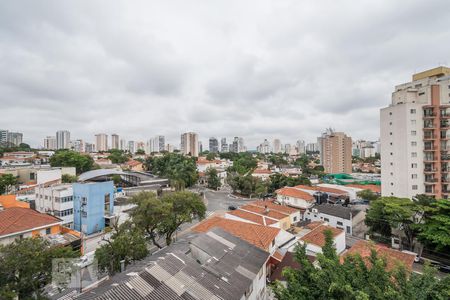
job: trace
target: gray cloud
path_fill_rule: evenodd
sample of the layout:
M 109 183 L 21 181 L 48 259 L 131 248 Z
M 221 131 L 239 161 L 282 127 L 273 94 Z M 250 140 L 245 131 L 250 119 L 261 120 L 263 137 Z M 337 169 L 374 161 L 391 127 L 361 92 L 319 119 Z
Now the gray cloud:
M 101 1 L 10 1 L 0 2 L 0 127 L 24 132 L 26 141 L 37 147 L 44 137 L 60 129 L 69 129 L 74 137 L 92 141 L 96 132 L 118 133 L 128 139 L 145 140 L 156 134 L 164 134 L 171 143 L 178 145 L 181 132 L 192 130 L 197 131 L 205 143 L 209 136 L 225 137 L 244 136 L 251 149 L 264 139 L 280 138 L 285 143 L 293 143 L 298 139 L 313 141 L 325 127 L 331 126 L 356 138 L 377 139 L 379 134 L 379 109 L 388 105 L 394 85 L 408 81 L 414 72 L 449 63 L 450 43 L 450 13 L 447 0 L 415 1 L 276 1 L 272 0 L 236 1 L 116 1 L 107 5 Z

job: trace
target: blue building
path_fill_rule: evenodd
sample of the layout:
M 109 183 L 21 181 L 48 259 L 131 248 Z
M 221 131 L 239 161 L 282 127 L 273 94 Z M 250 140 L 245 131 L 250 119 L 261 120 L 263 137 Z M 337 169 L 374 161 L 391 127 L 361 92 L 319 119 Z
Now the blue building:
M 114 188 L 113 181 L 108 181 L 106 182 L 93 182 L 73 183 L 73 190 L 74 214 L 74 229 L 88 235 L 97 232 L 101 231 L 105 228 L 105 224 L 109 226 L 109 220 L 113 217 L 114 203 Z

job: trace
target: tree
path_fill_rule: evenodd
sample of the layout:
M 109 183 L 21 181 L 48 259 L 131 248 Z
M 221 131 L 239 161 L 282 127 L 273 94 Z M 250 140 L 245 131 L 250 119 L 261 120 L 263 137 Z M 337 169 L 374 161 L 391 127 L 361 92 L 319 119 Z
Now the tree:
M 268 184 L 268 191 L 271 193 L 281 188 L 286 186 L 307 185 L 311 185 L 310 181 L 307 177 L 303 176 L 295 177 L 289 177 L 279 173 L 276 173 L 269 176 L 270 180 Z
M 160 157 L 151 157 L 146 160 L 145 164 L 147 169 L 157 175 L 168 178 L 170 180 L 171 186 L 178 190 L 182 190 L 187 187 L 190 187 L 196 183 L 198 179 L 198 174 L 196 164 L 194 158 L 184 156 L 180 154 L 174 153 L 167 153 Z
M 399 229 L 405 234 L 407 244 L 412 251 L 414 244 L 414 240 L 418 232 L 418 221 L 415 217 L 418 212 L 418 208 L 414 202 L 407 198 L 387 197 L 382 197 L 377 200 L 371 202 L 371 206 L 367 212 L 365 221 L 366 225 L 370 227 L 370 232 L 380 234 L 386 238 L 391 238 L 392 228 Z
M 63 174 L 61 178 L 62 179 L 62 183 L 72 183 L 77 181 L 77 176 L 73 175 L 65 174 Z
M 115 174 L 111 176 L 111 178 L 116 186 L 120 184 L 122 180 L 121 176 L 117 174 Z
M 159 198 L 154 194 L 150 192 L 142 192 L 134 196 L 131 200 L 136 206 L 131 213 L 132 221 L 137 227 L 145 231 L 156 247 L 162 248 L 163 245 L 158 241 L 159 237 L 164 237 L 166 245 L 170 245 L 174 233 L 185 223 L 189 223 L 196 219 L 203 219 L 205 215 L 206 209 L 205 205 L 200 197 L 195 193 L 183 191 L 184 192 L 176 192 L 165 194 Z
M 140 155 L 145 155 L 145 150 L 141 149 L 137 149 L 137 150 L 135 154 Z
M 78 174 L 89 171 L 93 168 L 94 162 L 90 156 L 81 154 L 77 152 L 69 150 L 59 150 L 50 158 L 49 162 L 52 167 L 75 167 Z
M 398 265 L 391 270 L 387 270 L 386 260 L 382 257 L 378 257 L 376 252 L 372 250 L 371 255 L 367 260 L 363 260 L 360 255 L 348 255 L 341 261 L 334 248 L 332 236 L 330 232 L 325 231 L 325 245 L 322 249 L 323 254 L 317 254 L 317 268 L 310 262 L 306 254 L 306 245 L 298 245 L 295 250 L 295 258 L 301 267 L 294 269 L 288 267 L 283 270 L 283 275 L 286 280 L 286 286 L 276 281 L 273 286 L 276 298 L 281 300 L 302 299 L 352 299 L 357 300 L 368 299 L 447 299 L 450 291 L 450 277 L 448 276 L 440 280 L 434 276 L 434 270 L 426 266 L 423 275 L 417 274 L 408 274 L 404 266 Z
M 17 295 L 19 299 L 39 298 L 42 292 L 43 287 L 51 282 L 52 278 L 52 260 L 55 258 L 73 258 L 79 256 L 79 253 L 72 251 L 72 249 L 65 247 L 51 247 L 50 243 L 39 237 L 19 239 L 8 245 L 0 245 L 0 296 L 5 297 L 13 295 Z
M 0 195 L 3 194 L 11 192 L 12 187 L 14 187 L 17 183 L 17 178 L 15 177 L 11 174 L 0 174 Z
M 200 220 L 205 217 L 206 207 L 199 195 L 191 192 L 176 192 L 163 195 L 161 201 L 170 205 L 169 217 L 163 219 L 160 226 L 159 231 L 160 234 L 165 236 L 166 245 L 171 245 L 173 234 L 178 230 L 180 226 L 186 223 L 189 223 L 196 219 Z
M 148 255 L 148 250 L 143 231 L 132 223 L 128 221 L 114 227 L 113 232 L 110 238 L 104 239 L 105 243 L 98 248 L 95 253 L 95 257 L 98 261 L 98 269 L 103 272 L 107 271 L 111 275 L 119 271 L 121 267 L 121 261 L 124 261 L 125 265 L 127 265 L 134 261 L 142 259 Z
M 221 182 L 219 176 L 218 178 L 218 173 L 216 169 L 212 168 L 208 168 L 207 172 L 206 170 L 206 175 L 208 184 L 208 188 L 215 190 L 216 190 L 221 186 Z
M 130 157 L 130 155 L 121 150 L 115 149 L 109 150 L 110 154 L 108 157 L 108 159 L 110 159 L 112 163 L 116 164 L 120 164 L 124 163 L 128 161 Z
M 235 158 L 234 156 L 233 165 L 226 170 L 230 173 L 237 173 L 241 175 L 247 174 L 248 173 L 253 170 L 257 167 L 257 159 L 253 157 L 250 153 L 239 153 Z
M 206 159 L 210 161 L 214 160 L 216 157 L 216 153 L 211 152 L 206 155 Z
M 450 202 L 446 199 L 441 199 L 435 201 L 429 204 L 432 210 L 433 211 L 427 210 L 424 217 L 424 222 L 419 224 L 419 239 L 423 242 L 437 249 L 437 251 L 446 252 L 448 253 L 450 250 Z
M 357 192 L 357 196 L 362 199 L 366 200 L 370 202 L 375 200 L 379 198 L 379 196 L 375 193 L 369 189 L 367 189 Z
M 132 211 L 130 215 L 134 224 L 139 228 L 143 229 L 153 243 L 155 245 L 159 248 L 163 248 L 162 247 L 157 240 L 161 226 L 161 221 L 169 217 L 170 213 L 170 204 L 164 202 L 157 198 L 156 194 L 152 192 L 145 192 L 145 191 L 135 195 L 131 198 L 131 202 L 137 205 Z

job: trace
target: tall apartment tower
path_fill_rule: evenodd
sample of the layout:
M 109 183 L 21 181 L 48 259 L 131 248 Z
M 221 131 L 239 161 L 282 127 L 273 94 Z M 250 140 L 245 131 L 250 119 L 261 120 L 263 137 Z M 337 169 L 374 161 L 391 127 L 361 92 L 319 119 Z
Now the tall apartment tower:
M 70 132 L 66 130 L 61 130 L 56 132 L 56 147 L 58 150 L 61 149 L 69 149 L 70 147 Z
M 6 130 L 0 129 L 0 144 L 6 144 L 8 140 L 8 130 Z
M 229 149 L 226 138 L 222 138 L 221 141 L 221 147 L 220 152 L 225 153 L 229 151 Z
M 450 191 L 450 68 L 444 67 L 439 67 L 412 75 L 412 81 L 396 86 L 392 96 L 392 101 L 389 107 L 381 109 L 381 160 L 382 196 L 412 197 L 418 194 L 425 194 L 439 198 L 448 198 Z
M 159 135 L 158 135 L 153 138 L 149 140 L 149 151 L 150 153 L 155 152 L 160 152 L 165 151 L 166 144 L 165 143 L 165 136 Z
M 199 147 L 198 134 L 197 134 L 193 132 L 186 132 L 188 133 L 183 133 L 181 136 L 181 142 L 180 147 L 181 149 L 181 153 L 186 155 L 190 155 L 194 157 L 198 157 L 199 151 Z
M 96 151 L 99 152 L 107 151 L 108 149 L 108 135 L 103 133 L 101 133 L 95 135 L 96 143 Z
M 111 149 L 120 149 L 120 142 L 119 135 L 117 134 L 112 134 L 111 137 Z
M 209 140 L 209 152 L 214 153 L 218 153 L 219 151 L 219 144 L 218 139 L 214 137 L 210 137 Z
M 56 138 L 55 136 L 47 136 L 44 140 L 44 146 L 43 144 L 44 149 L 49 150 L 55 150 L 57 149 L 57 145 Z
M 19 146 L 23 141 L 23 134 L 18 132 L 8 132 L 8 143 L 12 144 L 10 145 Z
M 320 137 L 318 139 L 320 154 L 320 159 L 326 173 L 352 173 L 352 142 L 351 138 L 346 135 L 342 132 L 336 132 L 331 129 L 327 129 L 327 131 Z
M 281 153 L 282 151 L 282 147 L 280 139 L 274 139 L 273 142 L 273 153 Z

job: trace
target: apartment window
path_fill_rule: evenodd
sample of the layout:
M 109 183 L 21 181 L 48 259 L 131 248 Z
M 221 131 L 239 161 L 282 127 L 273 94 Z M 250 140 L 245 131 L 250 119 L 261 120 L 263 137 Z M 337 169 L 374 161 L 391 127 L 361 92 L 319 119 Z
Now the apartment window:
M 392 187 L 394 185 L 392 181 L 390 184 Z
M 416 136 L 417 132 L 415 131 L 411 131 L 411 135 L 414 136 Z
M 339 221 L 337 221 L 337 225 L 342 226 L 343 226 L 343 222 Z
M 412 114 L 416 114 L 416 109 L 410 109 L 410 113 Z
M 418 95 L 421 96 L 425 94 L 425 92 L 419 92 Z
M 393 172 L 390 172 L 390 175 L 393 176 Z
M 391 147 L 393 144 L 391 141 L 390 143 Z
M 417 168 L 417 163 L 412 163 L 411 166 L 411 168 Z
M 413 179 L 417 179 L 417 174 L 412 174 L 411 177 Z
M 390 112 L 389 115 L 392 115 L 392 112 Z
M 416 125 L 416 120 L 411 120 L 411 125 L 414 125 L 412 126 Z
M 390 135 L 392 135 L 392 132 L 390 132 Z
M 411 155 L 411 157 L 416 158 L 417 156 L 417 152 L 412 152 Z
M 389 125 L 392 125 L 392 122 L 390 122 Z
M 293 221 L 296 222 L 297 221 L 297 217 L 295 217 L 297 216 L 293 217 Z
M 418 189 L 418 185 L 412 185 L 412 190 L 417 190 Z
M 46 235 L 49 235 L 51 232 L 51 228 L 46 228 Z
M 325 223 L 326 222 L 329 222 L 329 219 L 328 218 L 324 218 Z
M 351 232 L 351 227 L 350 226 L 346 226 L 347 232 L 347 234 L 350 234 Z
M 391 162 L 390 165 L 393 166 L 393 162 Z
M 411 146 L 415 146 L 413 147 L 417 146 L 417 142 L 413 141 L 412 143 L 411 141 Z

